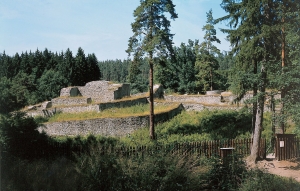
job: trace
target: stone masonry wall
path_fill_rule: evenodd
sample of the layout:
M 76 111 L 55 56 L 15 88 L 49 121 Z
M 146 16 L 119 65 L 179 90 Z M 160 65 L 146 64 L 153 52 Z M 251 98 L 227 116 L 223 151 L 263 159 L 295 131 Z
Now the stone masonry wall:
M 164 96 L 165 101 L 178 102 L 182 103 L 187 102 L 205 103 L 208 104 L 220 104 L 221 102 L 221 96 L 219 95 L 197 95 L 193 96 L 189 95 L 177 95 L 179 96 L 167 95 L 169 96 Z
M 80 92 L 83 97 L 91 97 L 93 101 L 100 102 L 105 102 L 112 101 L 118 99 L 120 99 L 127 96 L 130 96 L 130 85 L 128 84 L 111 84 L 110 82 L 106 81 L 93 81 L 88 83 L 84 86 L 78 88 Z
M 93 101 L 92 100 L 91 98 L 81 97 L 68 97 L 64 98 L 58 97 L 59 98 L 54 98 L 51 100 L 52 104 L 52 107 L 66 105 L 70 105 L 68 106 L 74 105 L 89 104 Z
M 128 134 L 140 128 L 145 127 L 149 125 L 149 115 L 145 116 L 132 117 L 120 118 L 103 118 L 86 120 L 78 121 L 71 121 L 61 122 L 47 123 L 40 127 L 39 128 L 39 132 L 43 131 L 49 135 L 63 135 L 74 136 L 78 135 L 99 134 L 105 136 L 123 136 Z M 180 104 L 179 106 L 173 109 L 168 112 L 157 114 L 155 116 L 155 123 L 161 122 L 170 119 L 181 112 L 183 110 L 183 106 Z
M 73 113 L 88 112 L 93 111 L 97 112 L 101 111 L 115 107 L 119 108 L 128 107 L 140 104 L 147 104 L 148 102 L 147 98 L 145 97 L 140 97 L 142 98 L 138 98 L 127 100 L 120 100 L 112 102 L 101 103 L 99 104 L 80 105 L 76 105 L 60 104 L 63 102 L 57 102 L 53 105 L 55 106 L 55 104 L 62 105 L 66 105 L 63 107 L 54 107 L 45 109 L 39 108 L 32 109 L 27 111 L 27 115 L 32 116 L 32 117 L 39 116 L 50 117 L 57 113 L 61 112 L 64 113 Z M 78 98 L 68 98 L 63 100 L 65 101 L 63 103 L 68 100 L 76 99 Z M 79 98 L 82 99 L 87 99 L 85 98 Z
M 145 97 L 141 97 L 143 98 L 139 98 L 128 100 L 123 100 L 111 102 L 101 103 L 99 105 L 99 110 L 102 111 L 106 109 L 109 109 L 115 107 L 120 108 L 129 107 L 140 104 L 147 104 L 148 102 L 147 98 Z
M 69 87 L 65 88 L 62 88 L 60 92 L 60 96 L 63 97 L 74 97 L 81 96 L 81 92 L 80 94 L 78 87 Z

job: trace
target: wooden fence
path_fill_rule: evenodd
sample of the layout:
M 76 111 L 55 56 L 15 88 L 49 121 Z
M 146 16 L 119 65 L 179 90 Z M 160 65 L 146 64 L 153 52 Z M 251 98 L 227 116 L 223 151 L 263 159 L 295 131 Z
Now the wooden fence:
M 251 151 L 252 139 L 232 139 L 230 140 L 223 140 L 207 141 L 184 143 L 178 143 L 170 144 L 162 146 L 129 146 L 131 147 L 125 146 L 106 146 L 96 145 L 92 152 L 99 152 L 103 154 L 106 153 L 113 153 L 119 155 L 125 156 L 140 155 L 145 155 L 154 154 L 158 152 L 162 152 L 167 153 L 185 155 L 191 155 L 195 154 L 199 156 L 211 157 L 214 156 L 221 156 L 221 148 L 233 148 L 234 153 L 243 156 L 249 155 Z M 84 152 L 88 149 L 79 147 L 72 151 L 62 147 L 58 143 L 55 147 L 59 150 L 65 151 L 65 154 L 71 155 L 74 152 Z M 261 139 L 260 144 L 260 148 L 259 155 L 262 159 L 266 157 L 266 139 Z
M 277 134 L 276 137 L 275 152 L 275 156 L 277 160 L 286 160 L 295 158 L 300 157 L 300 139 L 296 137 L 292 134 Z

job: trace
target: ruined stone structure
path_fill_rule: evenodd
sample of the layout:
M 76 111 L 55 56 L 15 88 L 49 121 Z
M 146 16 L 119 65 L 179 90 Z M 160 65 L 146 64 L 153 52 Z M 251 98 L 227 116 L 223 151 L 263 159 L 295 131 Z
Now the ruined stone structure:
M 93 81 L 88 83 L 84 86 L 72 87 L 63 88 L 60 93 L 60 97 L 76 97 L 80 96 L 84 97 L 89 98 L 96 102 L 106 102 L 115 100 L 120 99 L 124 97 L 130 96 L 130 85 L 128 84 L 113 84 L 107 81 Z
M 88 83 L 84 86 L 62 88 L 60 93 L 60 97 L 54 98 L 50 101 L 45 102 L 40 105 L 30 106 L 28 107 L 27 114 L 31 116 L 51 116 L 58 112 L 64 112 L 73 113 L 91 111 L 99 111 L 117 106 L 118 107 L 126 107 L 138 104 L 143 104 L 147 103 L 146 97 L 144 98 L 121 101 L 117 100 L 130 96 L 130 84 L 114 84 L 107 81 L 93 81 Z
M 72 113 L 94 111 L 98 112 L 115 107 L 128 107 L 139 104 L 148 104 L 148 93 L 139 94 L 139 96 L 134 95 L 129 99 L 121 99 L 130 96 L 130 84 L 114 84 L 107 81 L 94 81 L 88 83 L 84 86 L 72 87 L 63 88 L 60 93 L 60 97 L 45 102 L 39 105 L 29 106 L 26 111 L 29 116 L 51 116 L 59 112 L 68 113 Z M 149 116 L 140 116 L 136 117 L 93 119 L 89 120 L 48 123 L 44 124 L 44 126 L 39 128 L 40 131 L 44 131 L 50 135 L 76 135 L 99 134 L 106 136 L 122 136 L 132 132 L 137 129 L 149 125 Z M 241 108 L 239 105 L 235 104 L 236 96 L 229 92 L 213 92 L 209 95 L 165 95 L 162 86 L 158 85 L 154 85 L 154 97 L 156 98 L 165 99 L 165 102 L 158 102 L 154 104 L 163 104 L 178 103 L 178 107 L 167 112 L 154 115 L 156 123 L 165 121 L 170 119 L 181 112 L 182 110 L 193 111 L 201 111 L 205 109 L 214 110 L 224 109 L 237 110 Z M 246 100 L 251 98 L 252 94 L 248 94 L 239 102 L 242 103 Z
M 138 129 L 149 125 L 149 115 L 144 116 L 129 117 L 119 118 L 103 118 L 86 120 L 70 121 L 61 122 L 47 123 L 38 128 L 41 133 L 43 131 L 49 135 L 63 135 L 70 136 L 81 135 L 96 134 L 100 134 L 104 136 L 123 136 L 129 134 Z M 155 115 L 155 123 L 166 121 L 172 118 L 178 114 L 184 109 L 180 103 L 177 107 L 167 112 L 161 113 Z

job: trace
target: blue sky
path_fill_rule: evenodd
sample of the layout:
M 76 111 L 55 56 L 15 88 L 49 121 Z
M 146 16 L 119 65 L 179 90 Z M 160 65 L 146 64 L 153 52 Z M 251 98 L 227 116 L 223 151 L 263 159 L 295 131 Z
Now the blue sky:
M 95 53 L 98 60 L 119 59 L 127 59 L 126 51 L 129 37 L 133 34 L 131 30 L 131 23 L 134 22 L 133 12 L 140 2 L 139 0 L 0 0 L 0 52 L 4 51 L 9 55 L 13 55 L 17 52 L 34 51 L 38 49 L 43 51 L 46 48 L 53 52 L 59 52 L 64 51 L 68 48 L 76 55 L 78 47 L 82 47 L 86 54 Z M 176 46 L 179 46 L 181 42 L 187 43 L 189 39 L 202 41 L 204 34 L 202 28 L 206 21 L 206 12 L 212 9 L 214 18 L 222 17 L 226 14 L 220 6 L 222 0 L 173 0 L 178 17 L 176 20 L 171 22 L 171 32 L 175 34 L 173 40 Z M 230 49 L 229 44 L 225 39 L 226 35 L 217 30 L 217 36 L 221 41 L 221 45 L 217 45 L 219 49 L 226 51 Z M 224 23 L 215 26 L 216 29 L 226 27 Z

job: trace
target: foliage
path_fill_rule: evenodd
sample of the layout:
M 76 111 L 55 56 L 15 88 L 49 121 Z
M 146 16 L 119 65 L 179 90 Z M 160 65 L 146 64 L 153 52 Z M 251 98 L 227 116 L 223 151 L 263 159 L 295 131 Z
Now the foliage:
M 41 155 L 42 149 L 40 148 L 46 148 L 47 140 L 47 136 L 44 134 L 40 134 L 37 129 L 38 125 L 32 117 L 28 117 L 23 113 L 19 112 L 15 112 L 6 116 L 1 116 L 0 122 L 0 126 L 1 144 L 5 152 L 7 152 L 16 157 L 27 159 L 30 159 L 38 157 Z
M 300 185 L 297 181 L 290 178 L 285 178 L 264 172 L 258 169 L 253 169 L 244 174 L 241 185 L 240 186 L 237 190 L 244 191 L 250 191 L 254 190 L 261 191 L 285 190 L 287 190 L 296 191 L 300 189 Z
M 150 105 L 149 124 L 149 131 L 150 139 L 155 140 L 154 124 L 154 120 L 153 83 L 154 83 L 153 74 L 154 63 L 161 62 L 165 61 L 170 55 L 173 59 L 173 50 L 172 43 L 173 34 L 170 33 L 170 22 L 167 18 L 165 14 L 168 13 L 173 20 L 178 17 L 175 11 L 175 6 L 171 0 L 141 0 L 139 6 L 135 10 L 133 15 L 135 19 L 134 23 L 131 24 L 133 36 L 129 38 L 128 48 L 126 51 L 130 57 L 130 55 L 134 55 L 134 61 L 144 57 L 145 53 L 148 59 L 149 67 L 149 101 Z
M 11 92 L 12 83 L 11 80 L 7 79 L 6 77 L 2 77 L 0 80 L 0 90 L 1 88 L 0 95 L 0 114 L 6 114 L 18 108 L 21 108 L 22 104 L 18 103 L 18 101 L 16 95 Z
M 80 178 L 81 178 L 74 168 L 74 162 L 63 157 L 59 157 L 52 160 L 42 159 L 32 161 L 17 159 L 11 159 L 5 163 L 2 167 L 1 190 L 12 190 L 16 191 L 31 190 L 45 190 L 54 191 L 58 190 L 73 191 L 80 190 L 79 187 Z
M 59 54 L 50 52 L 46 48 L 43 52 L 36 49 L 34 53 L 30 51 L 29 53 L 25 52 L 20 55 L 17 53 L 13 56 L 9 56 L 4 53 L 0 54 L 0 68 L 1 88 L 3 91 L 3 98 L 5 98 L 9 101 L 7 103 L 0 103 L 7 108 L 7 112 L 19 109 L 30 104 L 35 104 L 58 96 L 61 88 L 71 85 L 83 85 L 87 82 L 100 79 L 100 73 L 96 56 L 92 54 L 85 55 L 83 50 L 79 47 L 76 57 L 74 58 L 71 51 L 68 48 L 66 52 L 62 52 Z
M 199 165 L 200 161 L 195 157 L 186 157 L 175 154 L 162 153 L 158 152 L 159 153 L 154 153 L 150 156 L 146 157 L 142 157 L 121 158 L 120 163 L 124 172 L 129 179 L 130 183 L 130 187 L 129 190 L 191 190 L 195 190 L 199 185 L 197 174 L 192 171 L 196 170 Z
M 220 110 L 212 113 L 212 112 L 202 117 L 200 124 L 201 128 L 202 126 L 202 131 L 207 133 L 211 135 L 214 139 L 224 139 L 222 138 L 232 139 L 236 138 L 239 135 L 250 131 L 251 129 L 251 114 L 248 113 L 250 112 L 244 111 L 224 111 Z
M 155 76 L 158 81 L 166 88 L 171 89 L 182 94 L 185 93 L 193 93 L 197 92 L 195 81 L 195 69 L 196 54 L 195 49 L 198 45 L 198 41 L 193 42 L 192 40 L 189 40 L 187 44 L 183 43 L 178 47 L 174 47 L 175 60 L 169 59 L 166 61 L 162 62 L 157 66 Z
M 197 79 L 197 86 L 203 91 L 212 90 L 218 88 L 218 84 L 217 79 L 219 79 L 218 74 L 216 71 L 219 67 L 218 61 L 215 57 L 216 54 L 217 56 L 220 52 L 218 48 L 211 43 L 215 42 L 220 43 L 220 41 L 216 36 L 216 31 L 214 28 L 214 22 L 215 22 L 212 15 L 212 10 L 210 10 L 207 14 L 207 19 L 206 23 L 208 23 L 201 29 L 206 32 L 205 33 L 204 38 L 204 42 L 201 43 L 199 47 L 199 54 L 197 51 L 197 59 L 195 65 L 195 69 L 198 71 L 196 75 Z
M 234 154 L 230 155 L 229 155 L 221 160 L 218 158 L 213 158 L 211 159 L 212 167 L 205 177 L 208 183 L 207 187 L 214 190 L 237 190 L 242 182 L 243 181 L 243 177 L 246 172 L 246 166 L 240 157 Z
M 234 139 L 239 135 L 251 130 L 251 115 L 246 111 L 235 111 L 222 110 L 218 111 L 207 111 L 192 113 L 194 112 L 189 112 L 183 113 L 175 117 L 170 121 L 163 124 L 157 127 L 157 131 L 159 135 L 164 136 L 175 134 L 183 134 L 187 135 L 196 133 L 197 134 L 209 134 L 210 139 Z
M 76 169 L 81 178 L 80 181 L 80 190 L 84 190 L 91 191 L 97 190 L 102 191 L 127 190 L 126 184 L 128 182 L 127 178 L 123 174 L 122 169 L 117 161 L 117 157 L 113 154 L 107 154 L 101 155 L 101 147 L 94 146 L 96 147 L 90 147 L 88 154 L 81 155 L 77 158 Z

